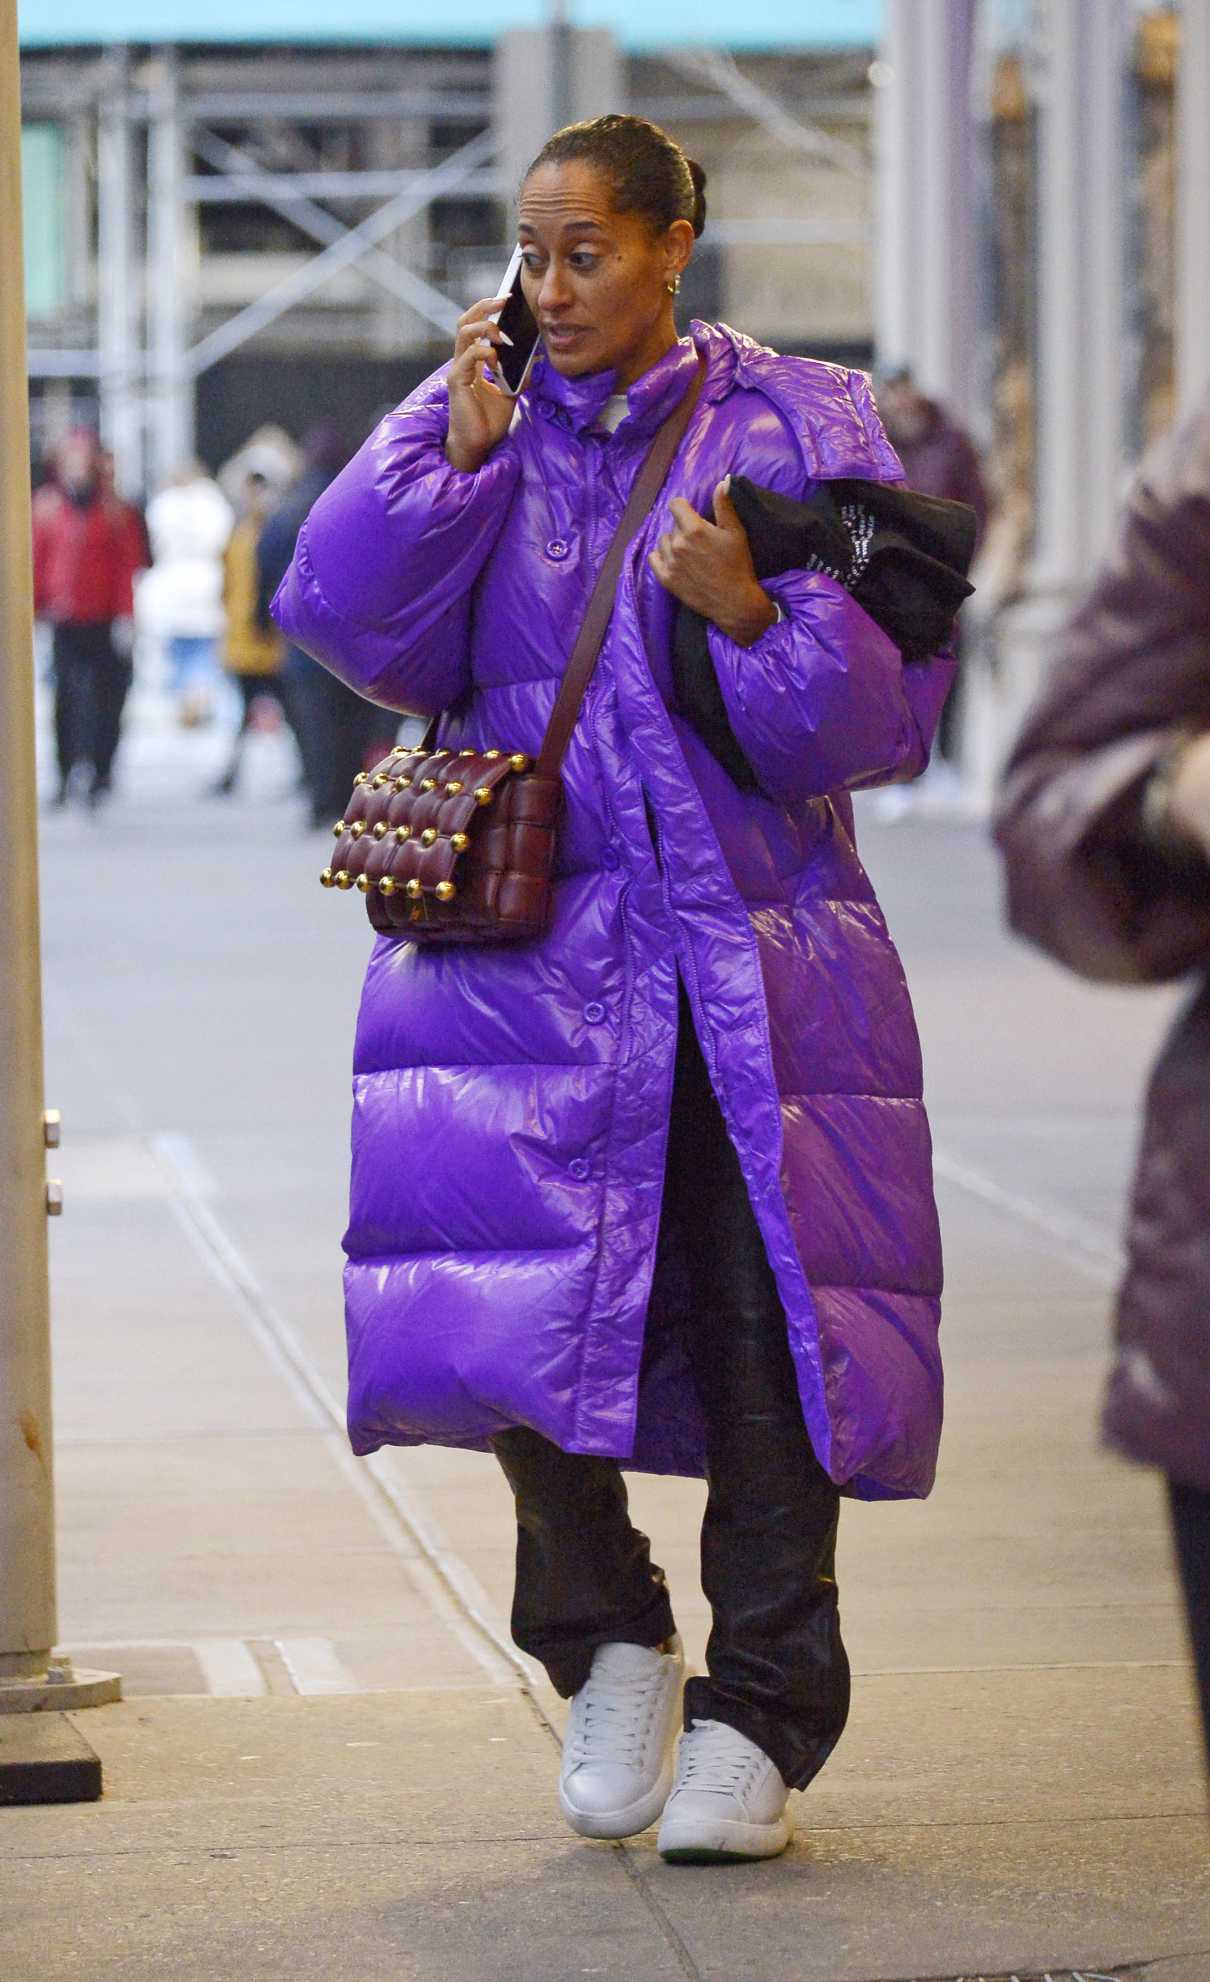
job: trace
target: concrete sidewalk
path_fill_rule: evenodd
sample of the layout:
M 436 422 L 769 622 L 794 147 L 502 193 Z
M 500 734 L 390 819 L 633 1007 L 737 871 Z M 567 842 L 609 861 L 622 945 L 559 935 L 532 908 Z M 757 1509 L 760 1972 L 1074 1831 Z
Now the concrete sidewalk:
M 694 1976 L 720 1982 L 854 1982 L 1072 1972 L 1210 1982 L 1210 1869 L 1188 1678 L 1157 1483 L 1100 1455 L 1093 1439 L 1118 1217 L 1144 1069 L 1171 999 L 1085 990 L 1007 942 L 997 929 L 995 865 L 975 831 L 936 824 L 866 829 L 867 851 L 918 996 L 937 1139 L 948 1261 L 949 1421 L 938 1492 L 925 1506 L 846 1508 L 839 1570 L 856 1686 L 851 1729 L 823 1777 L 797 1804 L 797 1845 L 776 1865 L 704 1873 L 661 1866 L 650 1835 L 622 1848 L 584 1844 L 565 1831 L 554 1798 L 558 1705 L 508 1647 L 509 1498 L 490 1460 L 431 1449 L 353 1463 L 342 1442 L 339 1280 L 351 1019 L 366 942 L 360 904 L 320 894 L 323 840 L 293 834 L 290 810 L 264 795 L 280 768 L 265 753 L 257 793 L 230 808 L 169 796 L 164 765 L 147 759 L 109 816 L 50 819 L 44 835 L 49 1090 L 65 1117 L 66 1216 L 54 1236 L 62 1638 L 82 1661 L 123 1670 L 127 1702 L 78 1718 L 107 1766 L 101 1806 L 0 1812 L 0 1973 L 16 1982 L 217 1976 L 432 1979 Z M 670 1575 L 690 1653 L 700 1660 L 706 1622 L 695 1571 L 698 1485 L 636 1478 L 633 1500 Z

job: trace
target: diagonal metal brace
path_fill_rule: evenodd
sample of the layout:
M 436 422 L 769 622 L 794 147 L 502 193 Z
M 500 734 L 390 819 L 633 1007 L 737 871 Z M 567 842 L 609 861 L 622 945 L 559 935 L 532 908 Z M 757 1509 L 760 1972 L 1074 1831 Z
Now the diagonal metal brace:
M 729 51 L 710 47 L 680 47 L 662 50 L 659 59 L 686 76 L 707 82 L 790 150 L 812 160 L 825 162 L 838 169 L 864 179 L 870 166 L 863 149 L 790 112 L 777 97 L 743 72 Z
M 320 225 L 335 232 L 328 245 L 302 267 L 269 288 L 262 296 L 199 341 L 188 354 L 188 369 L 195 377 L 229 354 L 345 268 L 362 262 L 377 243 L 438 198 L 453 190 L 492 156 L 497 144 L 491 131 L 480 134 L 425 176 L 422 185 L 410 187 L 349 229 L 316 206 L 314 214 L 324 219 L 306 223 L 306 231 L 314 232 Z M 461 313 L 449 300 L 414 276 L 406 279 L 422 286 L 430 300 L 422 313 L 446 334 L 452 334 Z M 406 273 L 392 263 L 401 278 Z M 292 209 L 289 218 L 299 218 Z
M 190 135 L 194 153 L 220 171 L 240 179 L 263 205 L 279 213 L 324 246 L 334 244 L 352 230 L 302 191 L 291 191 L 280 173 L 270 173 L 255 158 L 207 130 L 196 130 Z M 450 329 L 450 311 L 461 314 L 448 297 L 379 248 L 368 245 L 360 259 L 360 267 L 390 293 L 444 333 Z

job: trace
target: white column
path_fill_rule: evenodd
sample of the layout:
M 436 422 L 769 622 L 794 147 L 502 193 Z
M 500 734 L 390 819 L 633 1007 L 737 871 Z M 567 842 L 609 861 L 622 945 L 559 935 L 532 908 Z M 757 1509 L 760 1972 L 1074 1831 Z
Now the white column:
M 1127 22 L 1123 0 L 1042 0 L 1044 43 L 1040 65 L 1036 386 L 1037 420 L 1035 582 L 1046 589 L 1077 587 L 1087 580 L 1116 512 L 1124 463 L 1123 84 Z
M 874 71 L 877 82 L 874 107 L 875 181 L 875 243 L 873 285 L 874 340 L 880 363 L 891 364 L 912 363 L 919 346 L 919 289 L 916 280 L 919 229 L 918 194 L 909 165 L 918 92 L 917 41 L 909 15 L 910 0 L 887 0 L 883 37 Z
M 129 52 L 124 49 L 115 52 L 99 115 L 97 181 L 98 217 L 97 271 L 101 433 L 113 454 L 118 491 L 129 497 L 139 493 L 143 485 L 143 446 L 139 340 L 139 284 L 135 253 L 135 209 L 132 133 L 128 102 Z
M 1124 466 L 1124 245 L 1126 218 L 1123 107 L 1127 38 L 1133 24 L 1128 0 L 1037 0 L 1038 44 L 1033 69 L 1038 95 L 1035 431 L 1034 545 L 1023 598 L 1000 618 L 995 634 L 999 666 L 990 682 L 973 781 L 987 790 L 1046 674 L 1063 621 L 1092 577 L 1120 503 Z
M 1182 0 L 1182 41 L 1177 86 L 1177 230 L 1176 343 L 1177 402 L 1180 413 L 1188 412 L 1210 384 L 1210 0 Z
M 973 417 L 979 293 L 971 71 L 976 0 L 888 0 L 875 103 L 876 182 L 875 337 L 880 361 L 909 364 L 924 391 L 944 401 L 964 423 Z
M 187 353 L 188 301 L 192 286 L 183 194 L 184 158 L 176 54 L 171 48 L 159 51 L 148 138 L 148 375 L 150 423 L 150 478 L 153 487 L 159 485 L 194 449 L 194 384 Z
M 493 116 L 510 209 L 525 170 L 559 123 L 625 110 L 624 68 L 617 42 L 607 29 L 571 29 L 556 10 L 549 28 L 508 30 L 495 43 L 493 66 Z

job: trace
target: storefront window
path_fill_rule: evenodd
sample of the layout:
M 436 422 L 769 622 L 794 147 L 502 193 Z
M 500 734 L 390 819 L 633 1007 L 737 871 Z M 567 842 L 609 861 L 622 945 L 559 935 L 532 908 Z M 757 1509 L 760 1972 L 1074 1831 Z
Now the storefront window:
M 67 247 L 67 187 L 64 133 L 59 124 L 47 122 L 27 124 L 21 133 L 25 280 L 28 317 L 34 321 L 53 317 L 66 306 L 68 290 Z

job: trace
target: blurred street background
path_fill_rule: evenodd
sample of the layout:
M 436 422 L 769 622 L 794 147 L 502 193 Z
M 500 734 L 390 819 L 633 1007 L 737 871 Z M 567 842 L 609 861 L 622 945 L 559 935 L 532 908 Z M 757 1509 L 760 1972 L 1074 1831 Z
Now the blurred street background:
M 37 643 L 48 1101 L 63 1110 L 66 1214 L 52 1238 L 61 1643 L 79 1665 L 121 1672 L 125 1701 L 79 1717 L 107 1768 L 103 1804 L 0 1812 L 0 1973 L 16 1982 L 197 1982 L 228 1972 L 326 1982 L 698 1977 L 700 1982 L 975 1982 L 978 1976 L 1210 1982 L 1210 1888 L 1200 1756 L 1159 1484 L 1098 1451 L 1095 1423 L 1142 1084 L 1179 993 L 1088 989 L 1008 938 L 985 820 L 996 776 L 1067 609 L 1090 578 L 1132 463 L 1204 385 L 1210 354 L 1210 0 L 773 0 L 747 11 L 720 0 L 451 0 L 443 10 L 359 0 L 339 23 L 312 2 L 27 0 L 20 13 L 34 513 L 75 483 L 123 507 L 129 566 L 108 660 L 116 755 L 82 775 L 63 750 L 61 665 L 47 627 Z M 685 316 L 720 318 L 777 348 L 871 369 L 914 483 L 977 500 L 987 515 L 961 680 L 938 765 L 916 790 L 864 800 L 857 829 L 912 985 L 921 1024 L 947 1254 L 948 1425 L 937 1492 L 925 1505 L 846 1507 L 838 1575 L 857 1682 L 850 1732 L 797 1811 L 800 1845 L 784 1862 L 703 1879 L 660 1864 L 650 1835 L 616 1848 L 571 1838 L 553 1798 L 561 1705 L 508 1645 L 512 1504 L 491 1460 L 432 1449 L 351 1460 L 342 1433 L 341 1257 L 352 1022 L 369 939 L 361 903 L 319 891 L 334 787 L 394 722 L 322 703 L 315 673 L 263 632 L 264 553 L 384 411 L 445 358 L 457 314 L 495 286 L 509 255 L 511 191 L 553 124 L 622 107 L 665 123 L 709 171 L 710 223 L 684 288 Z M 636 1478 L 632 1498 L 670 1576 L 691 1658 L 702 1660 L 697 1485 Z

